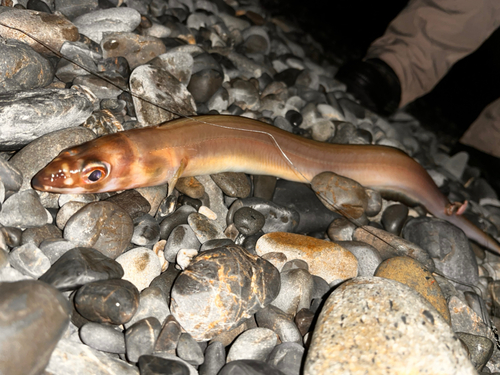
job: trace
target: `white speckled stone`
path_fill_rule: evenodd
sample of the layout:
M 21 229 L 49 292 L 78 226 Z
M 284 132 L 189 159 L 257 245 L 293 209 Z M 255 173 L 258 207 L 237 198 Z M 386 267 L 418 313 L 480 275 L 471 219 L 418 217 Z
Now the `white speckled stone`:
M 477 374 L 460 342 L 450 327 L 430 303 L 409 287 L 393 280 L 375 277 L 360 277 L 348 281 L 340 286 L 330 295 L 319 316 L 305 363 L 304 375 L 337 374 L 439 374 L 462 375 Z

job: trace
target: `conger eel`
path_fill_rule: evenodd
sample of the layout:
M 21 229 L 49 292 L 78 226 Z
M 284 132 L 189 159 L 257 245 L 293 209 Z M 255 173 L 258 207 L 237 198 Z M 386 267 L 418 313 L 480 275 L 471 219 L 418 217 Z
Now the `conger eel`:
M 365 186 L 378 190 L 384 195 L 412 204 L 421 204 L 436 217 L 444 219 L 462 229 L 468 237 L 500 255 L 500 247 L 497 242 L 460 214 L 465 207 L 457 208 L 447 200 L 423 167 L 403 152 L 394 148 L 372 145 L 339 145 L 319 142 L 300 137 L 258 121 L 242 117 L 217 115 L 177 119 L 156 127 L 135 129 L 104 136 L 63 151 L 33 178 L 32 185 L 37 190 L 61 193 L 93 193 L 122 190 L 168 183 L 170 193 L 179 177 L 213 174 L 228 171 L 274 176 L 288 180 L 309 183 L 315 175 L 328 170 L 354 180 Z

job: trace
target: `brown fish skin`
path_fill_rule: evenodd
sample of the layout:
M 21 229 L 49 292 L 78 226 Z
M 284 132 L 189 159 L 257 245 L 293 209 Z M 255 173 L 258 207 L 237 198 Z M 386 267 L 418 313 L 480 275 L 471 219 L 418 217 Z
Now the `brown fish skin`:
M 448 221 L 462 229 L 469 238 L 495 252 L 500 254 L 500 247 L 498 243 L 462 216 L 446 214 L 450 204 L 423 167 L 403 152 L 389 147 L 369 145 L 338 145 L 319 142 L 300 137 L 252 119 L 234 116 L 213 115 L 178 119 L 156 127 L 137 129 L 104 136 L 62 152 L 33 178 L 32 185 L 37 190 L 61 193 L 92 193 L 121 190 L 169 183 L 172 190 L 178 177 L 213 174 L 228 171 L 274 176 L 288 180 L 309 183 L 315 175 L 328 170 L 357 181 L 364 186 L 379 190 L 383 195 L 411 204 L 422 204 L 431 214 Z M 96 168 L 100 171 L 90 175 Z M 100 176 L 96 182 L 90 181 Z

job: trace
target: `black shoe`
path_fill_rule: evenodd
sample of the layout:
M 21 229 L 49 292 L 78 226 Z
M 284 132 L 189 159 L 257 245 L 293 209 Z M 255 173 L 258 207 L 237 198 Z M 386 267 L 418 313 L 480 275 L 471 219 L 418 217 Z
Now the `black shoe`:
M 360 102 L 363 106 L 380 115 L 387 116 L 395 112 L 398 108 L 401 97 L 401 88 L 399 80 L 395 73 L 389 65 L 382 60 L 374 58 L 363 61 L 359 61 L 349 62 L 340 68 L 335 78 L 347 85 L 347 91 L 353 94 Z
M 481 173 L 481 177 L 485 178 L 488 182 L 493 188 L 496 192 L 500 198 L 500 159 L 491 155 L 485 153 L 469 146 L 464 145 L 460 143 L 457 143 L 450 154 L 455 154 L 458 152 L 463 151 L 467 152 L 469 156 L 468 165 L 475 167 L 480 169 Z

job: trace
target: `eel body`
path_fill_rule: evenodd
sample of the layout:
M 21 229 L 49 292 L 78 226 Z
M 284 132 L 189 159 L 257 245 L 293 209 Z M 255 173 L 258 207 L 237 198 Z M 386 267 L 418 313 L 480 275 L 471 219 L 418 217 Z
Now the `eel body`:
M 230 171 L 273 176 L 293 181 L 309 183 L 315 175 L 328 170 L 354 180 L 365 186 L 378 190 L 384 195 L 410 203 L 423 205 L 434 216 L 447 220 L 462 229 L 469 238 L 495 252 L 500 254 L 500 245 L 464 217 L 447 211 L 451 205 L 422 166 L 404 153 L 394 148 L 371 145 L 338 145 L 313 141 L 292 134 L 252 119 L 232 116 L 213 115 L 178 119 L 156 127 L 137 129 L 111 134 L 63 151 L 33 178 L 32 184 L 35 189 L 51 192 L 66 193 L 92 193 L 121 190 L 169 183 L 170 192 L 179 177 L 211 174 Z

